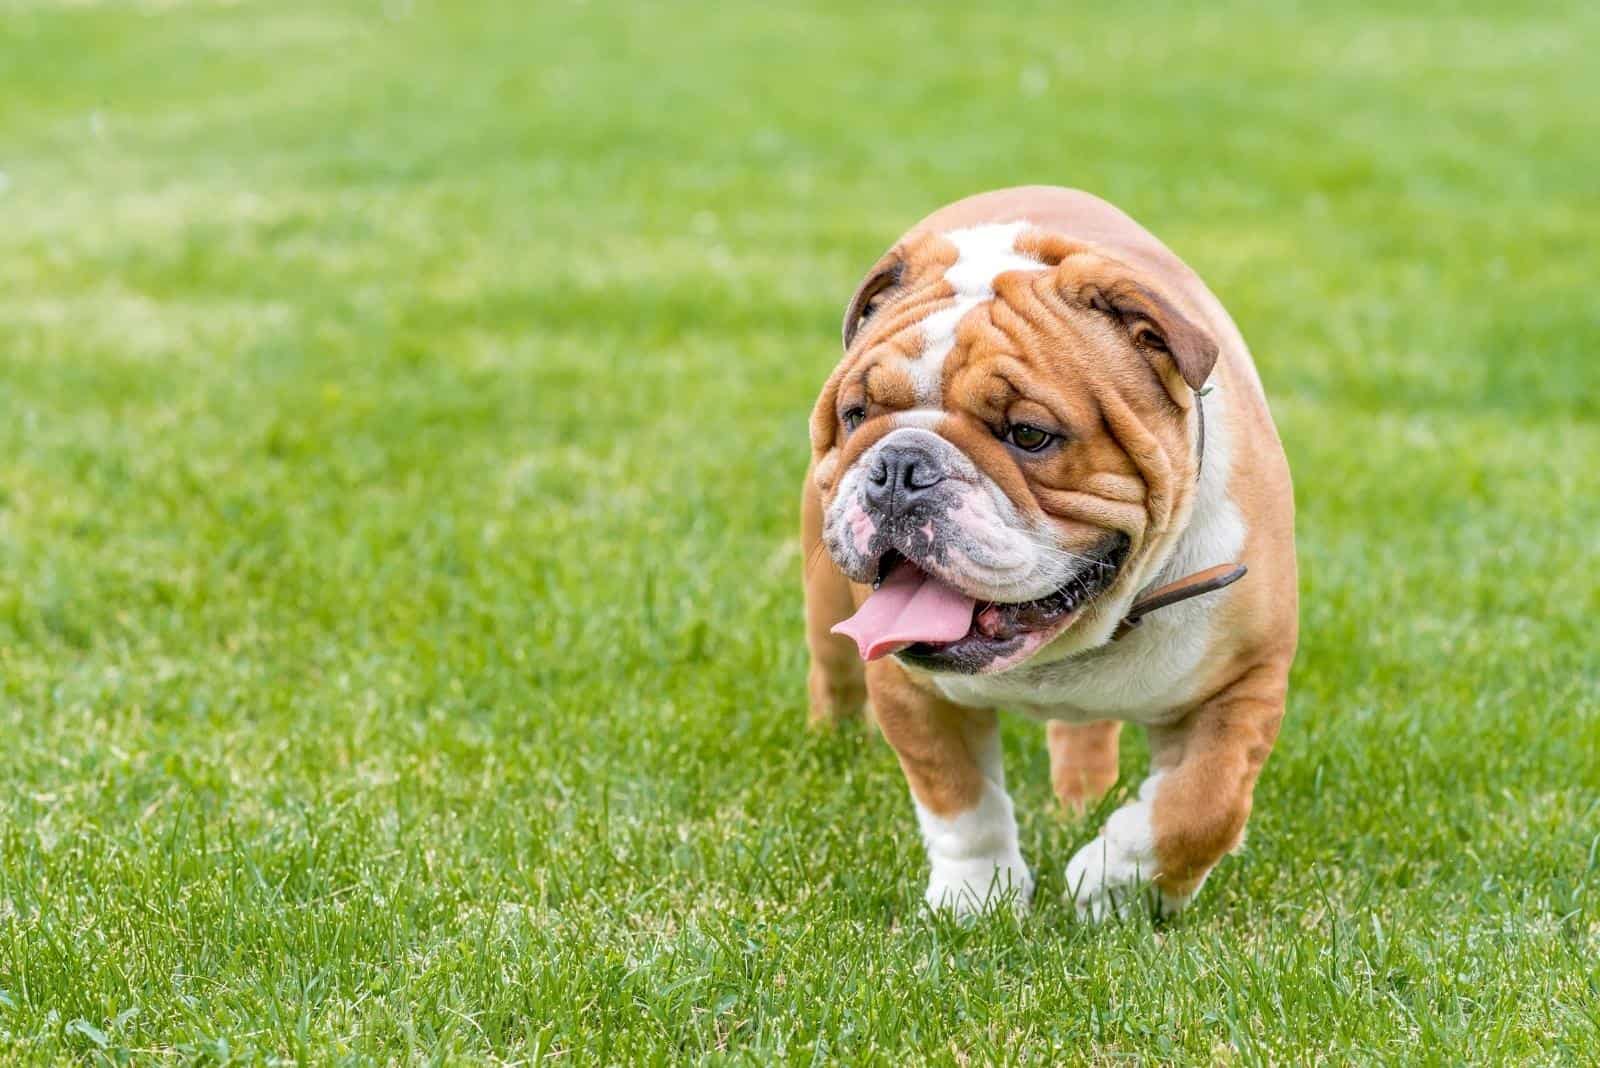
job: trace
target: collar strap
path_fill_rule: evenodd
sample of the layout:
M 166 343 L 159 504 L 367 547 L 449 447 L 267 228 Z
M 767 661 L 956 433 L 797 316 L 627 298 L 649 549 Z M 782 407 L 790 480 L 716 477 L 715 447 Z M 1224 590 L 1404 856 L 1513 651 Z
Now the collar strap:
M 1111 636 L 1114 642 L 1138 627 L 1146 614 L 1185 600 L 1220 590 L 1243 578 L 1248 570 L 1242 562 L 1215 566 L 1160 587 L 1137 599 Z

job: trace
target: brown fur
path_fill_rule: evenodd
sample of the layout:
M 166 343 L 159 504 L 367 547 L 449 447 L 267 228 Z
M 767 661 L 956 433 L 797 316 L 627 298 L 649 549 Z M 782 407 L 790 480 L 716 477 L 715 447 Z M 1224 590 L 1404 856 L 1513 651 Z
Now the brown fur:
M 996 716 L 993 710 L 973 710 L 957 706 L 924 689 L 892 660 L 879 660 L 867 665 L 867 676 L 876 718 L 881 730 L 894 748 L 914 796 L 928 809 L 941 816 L 953 816 L 975 806 L 985 781 L 976 756 L 977 741 L 996 727 Z

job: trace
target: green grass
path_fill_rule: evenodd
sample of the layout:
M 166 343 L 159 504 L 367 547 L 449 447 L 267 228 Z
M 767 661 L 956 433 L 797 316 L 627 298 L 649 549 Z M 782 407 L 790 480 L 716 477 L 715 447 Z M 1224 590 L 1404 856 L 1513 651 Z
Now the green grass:
M 1597 6 L 1383 8 L 961 6 L 362 3 L 8 2 L 0 20 L 0 1059 L 481 1060 L 636 1063 L 1578 1063 L 1600 1045 L 1600 411 Z M 861 270 L 920 213 L 965 193 L 1030 180 L 1097 190 L 1147 222 L 1211 282 L 1254 345 L 1297 479 L 1304 632 L 1283 739 L 1262 780 L 1250 840 L 1178 922 L 1083 928 L 1060 902 L 1065 861 L 1094 830 L 1053 810 L 1040 728 L 1009 720 L 1005 743 L 1039 904 L 1030 916 L 955 927 L 920 913 L 923 863 L 905 788 L 889 750 L 867 729 L 806 733 L 795 511 L 810 403 L 836 355 L 837 315 Z

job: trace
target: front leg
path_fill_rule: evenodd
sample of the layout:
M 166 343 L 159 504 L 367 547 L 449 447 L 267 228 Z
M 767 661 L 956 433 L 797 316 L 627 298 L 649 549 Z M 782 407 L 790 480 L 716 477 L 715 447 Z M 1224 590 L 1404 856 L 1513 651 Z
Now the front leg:
M 1195 895 L 1216 863 L 1241 842 L 1252 804 L 1254 785 L 1275 740 L 1283 714 L 1285 664 L 1258 667 L 1172 725 L 1150 728 L 1153 773 L 1141 785 L 1137 799 L 1113 812 L 1099 837 L 1075 854 L 1067 869 L 1067 892 L 1081 916 L 1099 921 L 1113 914 L 1124 915 L 1140 900 L 1143 889 L 1153 883 L 1160 914 L 1176 914 Z
M 1005 899 L 1024 908 L 1031 896 L 1033 882 L 1020 854 L 1012 803 L 1005 790 L 999 733 L 994 712 L 960 708 L 918 687 L 893 660 L 880 660 L 868 665 L 867 680 L 871 702 L 885 738 L 895 750 L 911 790 L 930 865 L 930 878 L 925 898 L 930 908 L 964 916 L 980 912 Z

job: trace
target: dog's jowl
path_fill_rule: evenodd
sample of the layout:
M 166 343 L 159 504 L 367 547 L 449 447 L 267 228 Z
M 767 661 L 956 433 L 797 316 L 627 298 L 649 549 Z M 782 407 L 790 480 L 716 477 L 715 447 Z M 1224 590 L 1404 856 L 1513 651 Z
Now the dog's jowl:
M 868 272 L 844 314 L 844 357 L 823 388 L 811 420 L 812 455 L 803 505 L 812 719 L 824 722 L 870 708 L 905 770 L 930 863 L 928 905 L 966 914 L 1002 901 L 1025 905 L 1034 889 L 1004 781 L 995 709 L 1017 710 L 1047 721 L 1053 785 L 1063 804 L 1080 811 L 1115 784 L 1120 724 L 1143 724 L 1153 753 L 1149 775 L 1064 868 L 1065 890 L 1081 914 L 1099 920 L 1147 898 L 1169 913 L 1183 907 L 1243 835 L 1257 777 L 1277 735 L 1298 628 L 1290 476 L 1251 357 L 1233 321 L 1201 280 L 1158 240 L 1117 209 L 1086 193 L 1046 186 L 984 193 L 943 208 L 915 226 Z

